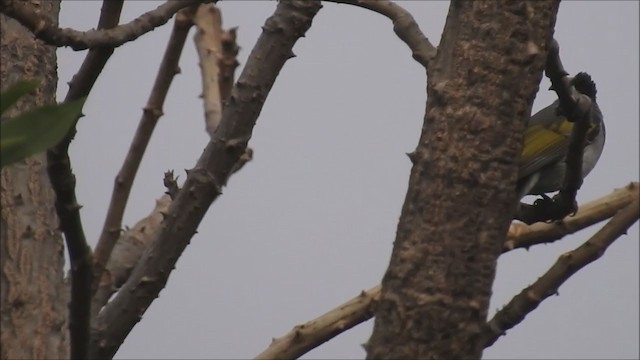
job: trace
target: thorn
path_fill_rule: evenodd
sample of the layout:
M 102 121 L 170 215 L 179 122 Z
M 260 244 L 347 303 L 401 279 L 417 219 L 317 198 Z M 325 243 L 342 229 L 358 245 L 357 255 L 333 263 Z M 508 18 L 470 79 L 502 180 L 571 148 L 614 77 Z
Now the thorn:
M 417 161 L 417 155 L 415 151 L 407 153 L 406 154 L 411 162 L 411 163 L 415 165 Z

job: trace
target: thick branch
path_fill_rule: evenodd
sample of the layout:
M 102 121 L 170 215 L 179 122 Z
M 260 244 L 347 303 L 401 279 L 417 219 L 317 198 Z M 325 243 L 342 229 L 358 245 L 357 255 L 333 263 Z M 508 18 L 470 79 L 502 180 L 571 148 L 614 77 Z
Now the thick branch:
M 486 347 L 490 346 L 509 329 L 521 322 L 525 316 L 538 307 L 541 302 L 552 295 L 557 294 L 558 288 L 574 274 L 585 266 L 601 257 L 609 246 L 621 236 L 626 234 L 628 228 L 638 221 L 640 214 L 640 201 L 637 196 L 632 202 L 614 216 L 605 226 L 586 242 L 575 250 L 561 255 L 555 264 L 533 284 L 524 289 L 521 293 L 517 295 L 490 320 L 483 335 L 483 342 Z
M 38 15 L 30 6 L 24 4 L 19 0 L 3 0 L 0 4 L 0 11 L 15 19 L 31 31 L 39 39 L 50 45 L 61 47 L 68 46 L 75 50 L 84 50 L 88 48 L 97 48 L 102 47 L 115 48 L 127 42 L 132 41 L 166 23 L 175 13 L 184 8 L 198 3 L 211 2 L 217 0 L 170 0 L 153 10 L 143 14 L 130 22 L 113 28 L 106 29 L 90 30 L 85 32 L 67 28 L 63 29 L 59 28 L 42 16 Z
M 114 186 L 109 207 L 98 243 L 95 249 L 94 282 L 102 282 L 102 273 L 110 257 L 112 251 L 121 233 L 123 216 L 131 189 L 135 177 L 143 156 L 159 118 L 163 115 L 163 105 L 174 76 L 179 72 L 179 61 L 189 30 L 192 25 L 191 16 L 187 8 L 178 13 L 162 60 L 160 64 L 156 78 L 128 152 L 120 170 L 114 181 Z
M 165 285 L 178 258 L 190 241 L 209 206 L 220 195 L 221 190 L 244 151 L 263 104 L 277 76 L 287 59 L 291 58 L 293 45 L 310 28 L 312 19 L 321 7 L 320 3 L 315 1 L 288 1 L 279 3 L 273 16 L 268 19 L 225 108 L 220 125 L 194 169 L 190 170 L 184 185 L 173 202 L 157 236 L 150 248 L 146 251 L 128 280 L 112 301 L 101 312 L 93 329 L 91 357 L 100 358 L 109 358 L 113 356 L 128 334 Z
M 495 268 L 517 201 L 514 191 L 517 173 L 517 162 L 525 121 L 541 79 L 558 5 L 557 1 L 536 2 L 452 1 L 436 56 L 429 62 L 426 113 L 422 134 L 416 150 L 410 157 L 413 165 L 389 266 L 383 278 L 381 299 L 377 307 L 373 333 L 367 347 L 367 358 L 478 358 L 482 355 L 481 330 L 486 320 Z
M 436 49 L 422 32 L 411 14 L 399 5 L 388 0 L 327 0 L 325 1 L 352 5 L 364 8 L 380 14 L 390 19 L 394 26 L 394 31 L 397 35 L 410 49 L 415 60 L 426 68 L 430 60 L 436 55 Z

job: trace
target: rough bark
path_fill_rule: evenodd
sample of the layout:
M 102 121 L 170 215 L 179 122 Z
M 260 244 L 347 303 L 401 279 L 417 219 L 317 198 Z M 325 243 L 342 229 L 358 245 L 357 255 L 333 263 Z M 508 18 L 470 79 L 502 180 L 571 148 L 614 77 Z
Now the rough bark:
M 515 185 L 524 125 L 540 83 L 559 2 L 501 2 L 491 1 L 452 1 L 436 57 L 428 68 L 428 97 L 423 131 L 417 149 L 409 156 L 414 164 L 389 267 L 383 279 L 381 300 L 377 308 L 373 334 L 367 346 L 368 358 L 385 359 L 479 359 L 482 354 L 481 332 L 486 320 L 497 258 L 501 252 L 516 203 Z
M 1 286 L 0 351 L 2 359 L 20 359 L 67 358 L 69 349 L 66 321 L 66 293 L 63 280 L 64 272 L 63 242 L 54 208 L 54 196 L 46 171 L 46 155 L 40 154 L 3 169 L 1 173 L 1 226 L 0 237 L 1 263 L 0 278 Z M 17 22 L 0 13 L 1 27 L 0 77 L 3 89 L 21 79 L 37 79 L 41 82 L 37 93 L 22 100 L 8 112 L 9 117 L 30 108 L 55 101 L 57 79 L 55 47 L 45 46 Z M 60 1 L 32 1 L 28 4 L 34 6 L 35 11 L 57 24 Z

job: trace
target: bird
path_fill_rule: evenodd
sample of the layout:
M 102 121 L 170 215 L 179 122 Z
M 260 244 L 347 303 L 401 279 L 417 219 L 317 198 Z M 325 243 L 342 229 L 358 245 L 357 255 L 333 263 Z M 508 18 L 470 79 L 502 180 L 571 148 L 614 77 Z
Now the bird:
M 520 200 L 527 195 L 543 195 L 560 190 L 562 186 L 566 170 L 565 159 L 574 123 L 569 121 L 559 108 L 559 101 L 557 100 L 531 116 L 524 135 L 524 142 L 519 165 L 517 188 L 518 199 Z M 605 142 L 606 134 L 603 115 L 596 101 L 596 85 L 589 74 L 582 72 L 577 74 L 569 80 L 573 94 L 584 94 L 590 98 L 592 105 L 592 120 L 587 135 L 587 139 L 583 154 L 582 175 L 583 179 L 593 170 L 603 151 Z

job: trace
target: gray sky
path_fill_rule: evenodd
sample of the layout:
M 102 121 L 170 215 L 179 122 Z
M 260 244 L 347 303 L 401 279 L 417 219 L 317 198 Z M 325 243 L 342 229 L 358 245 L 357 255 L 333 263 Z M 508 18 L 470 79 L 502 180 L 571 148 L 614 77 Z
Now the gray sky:
M 387 266 L 411 166 L 405 154 L 415 148 L 422 124 L 426 96 L 424 70 L 412 60 L 408 48 L 394 35 L 390 22 L 379 15 L 345 5 L 325 4 L 307 35 L 293 50 L 298 56 L 287 63 L 268 98 L 250 141 L 256 158 L 231 179 L 223 195 L 212 206 L 163 290 L 118 352 L 118 358 L 250 358 L 265 348 L 273 337 L 281 336 L 295 325 L 314 318 L 378 283 Z M 484 358 L 637 358 L 639 333 L 638 224 L 627 235 L 614 243 L 602 258 L 571 278 L 558 292 L 484 353 Z M 598 100 L 605 117 L 608 135 L 604 154 L 577 197 L 580 203 L 596 198 L 639 178 L 638 2 L 562 2 L 555 31 L 568 72 L 589 71 L 598 85 Z M 103 224 L 114 177 L 124 157 L 152 85 L 172 23 L 116 50 L 88 100 L 71 153 L 86 234 L 94 245 Z M 174 80 L 162 117 L 141 166 L 124 219 L 128 226 L 147 214 L 163 191 L 162 173 L 171 168 L 185 178 L 183 169 L 192 168 L 206 144 L 198 62 L 191 35 L 181 59 L 182 73 Z M 509 253 L 500 258 L 491 314 L 541 275 L 564 252 L 578 246 L 601 226 L 595 226 L 560 242 Z M 224 27 L 239 26 L 240 61 L 243 65 L 267 17 L 275 10 L 276 2 L 222 1 Z M 304 358 L 363 358 L 365 354 L 360 345 L 368 339 L 373 324 L 370 320 L 309 353 Z M 411 11 L 425 34 L 437 45 L 445 20 L 449 2 L 400 2 Z M 63 1 L 60 26 L 87 29 L 95 27 L 101 2 Z M 85 54 L 65 49 L 59 50 L 59 98 L 63 97 Z M 122 21 L 128 21 L 160 4 L 154 1 L 127 1 Z M 533 110 L 537 110 L 555 99 L 545 79 Z

